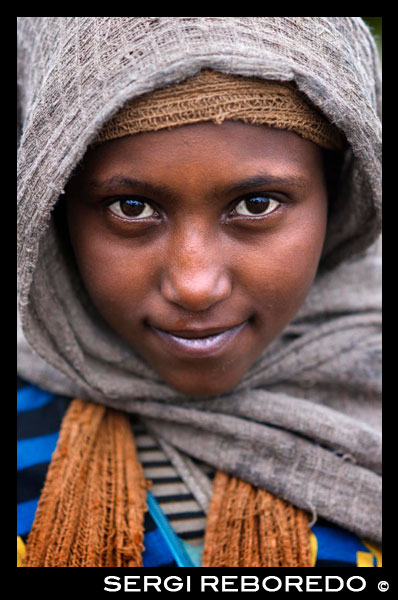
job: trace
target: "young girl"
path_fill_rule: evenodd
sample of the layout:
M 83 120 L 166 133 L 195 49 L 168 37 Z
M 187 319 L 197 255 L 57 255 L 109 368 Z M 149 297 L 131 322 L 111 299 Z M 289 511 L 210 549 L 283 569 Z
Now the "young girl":
M 380 70 L 375 43 L 359 17 L 21 17 L 19 23 L 20 190 L 18 220 L 19 248 L 19 485 L 18 529 L 21 564 L 28 566 L 381 566 L 380 315 L 380 272 L 376 243 L 380 230 Z

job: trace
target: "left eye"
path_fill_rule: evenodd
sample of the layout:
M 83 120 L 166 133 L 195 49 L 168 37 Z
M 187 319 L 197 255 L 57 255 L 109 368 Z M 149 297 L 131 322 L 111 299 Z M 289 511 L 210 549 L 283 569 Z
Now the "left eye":
M 126 217 L 130 218 L 141 219 L 155 215 L 155 211 L 146 201 L 139 200 L 132 198 L 127 198 L 125 199 L 121 199 L 113 203 L 108 207 L 111 212 L 116 215 L 120 217 Z
M 258 196 L 243 200 L 238 203 L 235 209 L 236 213 L 240 215 L 251 216 L 263 216 L 272 212 L 278 207 L 281 203 L 276 200 L 262 196 Z

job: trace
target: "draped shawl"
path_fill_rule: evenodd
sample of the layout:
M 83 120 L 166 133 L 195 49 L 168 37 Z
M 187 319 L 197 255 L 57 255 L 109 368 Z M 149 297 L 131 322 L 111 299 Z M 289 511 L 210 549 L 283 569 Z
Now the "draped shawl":
M 381 94 L 380 65 L 373 37 L 360 17 L 19 17 L 18 22 L 18 244 L 19 374 L 46 389 L 86 399 L 141 415 L 153 434 L 182 456 L 189 455 L 265 489 L 298 506 L 372 540 L 381 542 L 381 340 L 379 239 L 381 202 Z M 263 353 L 232 392 L 216 397 L 193 400 L 170 387 L 102 321 L 90 301 L 75 267 L 62 250 L 51 215 L 72 172 L 103 125 L 129 99 L 190 77 L 203 69 L 280 81 L 292 81 L 344 134 L 347 142 L 334 210 L 329 219 L 323 255 L 315 282 L 297 316 Z

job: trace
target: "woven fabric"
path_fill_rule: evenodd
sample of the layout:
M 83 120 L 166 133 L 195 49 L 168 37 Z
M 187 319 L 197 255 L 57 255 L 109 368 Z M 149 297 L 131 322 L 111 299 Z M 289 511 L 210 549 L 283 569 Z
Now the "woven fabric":
M 128 417 L 124 414 L 96 404 L 74 400 L 69 407 L 62 424 L 59 441 L 51 461 L 27 544 L 27 549 L 23 564 L 28 567 L 56 566 L 95 567 L 141 567 L 142 563 L 147 484 L 137 455 Z
M 190 556 L 195 548 L 194 558 L 196 567 L 201 565 L 200 556 L 204 538 L 204 516 L 199 507 L 203 493 L 199 493 L 198 503 L 193 499 L 198 496 L 197 487 L 191 494 L 189 486 L 197 480 L 184 474 L 184 483 L 178 475 L 181 470 L 178 464 L 174 467 L 175 450 L 171 456 L 173 463 L 169 457 L 171 446 L 167 446 L 167 456 L 160 444 L 147 431 L 135 416 L 132 419 L 133 433 L 139 459 L 142 464 L 145 477 L 152 482 L 151 491 L 173 529 L 186 546 L 188 539 Z M 382 556 L 377 548 L 366 542 L 366 545 L 354 534 L 321 520 L 311 527 L 310 539 L 312 560 L 312 566 L 317 568 L 332 567 L 382 566 Z M 49 431 L 57 432 L 70 399 L 52 394 L 44 397 L 40 389 L 18 379 L 18 389 L 17 398 L 18 410 L 17 435 L 19 442 L 36 442 L 37 435 Z M 33 456 L 30 462 L 35 464 L 19 471 L 17 475 L 17 520 L 18 550 L 21 561 L 25 552 L 25 544 L 33 522 L 38 500 L 42 490 L 51 456 L 43 463 L 36 449 L 28 448 Z M 176 561 L 172 559 L 170 548 L 156 523 L 151 516 L 151 505 L 149 504 L 144 523 L 145 529 L 143 561 L 144 567 L 177 567 Z M 209 482 L 209 499 L 211 495 L 211 479 L 205 475 L 211 468 L 202 464 L 195 466 Z M 184 462 L 191 460 L 185 455 Z M 19 446 L 18 455 L 21 451 Z
M 101 130 L 93 145 L 128 135 L 149 131 L 154 131 L 207 121 L 219 124 L 226 120 L 237 120 L 247 123 L 289 130 L 327 149 L 340 150 L 343 144 L 343 136 L 308 101 L 304 95 L 299 92 L 290 84 L 240 77 L 204 70 L 197 75 L 177 85 L 161 89 L 133 100 L 120 110 Z
M 215 478 L 212 499 L 208 516 L 204 551 L 202 559 L 202 567 L 311 567 L 310 535 L 308 516 L 302 511 L 264 491 L 234 477 L 218 471 Z
M 375 243 L 380 233 L 381 189 L 380 67 L 376 47 L 368 29 L 359 17 L 20 17 L 19 22 L 19 114 L 18 287 L 21 325 L 19 371 L 24 377 L 45 387 L 144 416 L 150 429 L 172 446 L 301 508 L 375 541 L 381 540 L 380 264 Z M 310 293 L 296 317 L 262 355 L 230 395 L 203 401 L 189 399 L 164 383 L 159 376 L 98 319 L 75 270 L 63 253 L 50 214 L 76 165 L 104 126 L 129 100 L 182 81 L 205 69 L 271 81 L 292 82 L 345 137 L 344 160 L 319 271 Z
M 146 492 L 149 487 L 138 459 L 128 414 L 77 399 L 72 401 L 63 420 L 59 440 L 49 467 L 22 563 L 25 567 L 143 567 L 144 514 L 146 509 Z M 241 566 L 288 567 L 310 567 L 311 563 L 308 518 L 304 512 L 251 485 L 220 472 L 216 476 L 208 520 L 202 566 L 223 567 Z

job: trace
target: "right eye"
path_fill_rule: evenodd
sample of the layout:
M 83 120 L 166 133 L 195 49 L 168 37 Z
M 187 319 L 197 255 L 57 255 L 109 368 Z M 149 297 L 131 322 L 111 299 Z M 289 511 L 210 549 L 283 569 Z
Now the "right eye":
M 253 196 L 240 201 L 235 208 L 236 214 L 246 216 L 261 217 L 273 212 L 280 206 L 281 202 L 267 196 L 257 195 L 259 196 Z
M 156 212 L 150 205 L 149 203 L 136 198 L 127 197 L 125 198 L 121 198 L 109 205 L 108 206 L 109 210 L 118 217 L 126 218 L 134 220 L 138 220 L 154 216 Z

